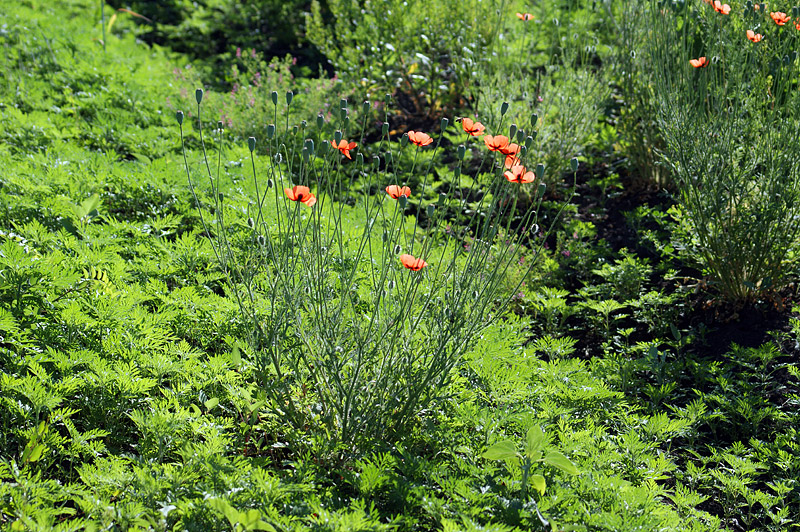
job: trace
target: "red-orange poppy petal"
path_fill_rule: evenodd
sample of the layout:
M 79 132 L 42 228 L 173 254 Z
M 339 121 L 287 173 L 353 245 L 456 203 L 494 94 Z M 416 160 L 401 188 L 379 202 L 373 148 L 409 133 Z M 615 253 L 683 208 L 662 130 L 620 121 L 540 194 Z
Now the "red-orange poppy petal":
M 509 182 L 524 184 L 533 182 L 535 179 L 535 174 L 531 171 L 527 171 L 525 167 L 521 165 L 516 165 L 511 167 L 511 169 L 504 172 L 504 175 Z
M 514 166 L 521 165 L 521 160 L 517 157 L 514 155 L 507 155 L 505 159 L 504 166 L 506 169 L 510 169 Z
M 747 38 L 751 41 L 755 43 L 759 42 L 763 39 L 763 35 L 756 33 L 752 30 L 747 30 L 746 35 L 747 33 Z M 799 23 L 795 26 L 797 26 L 798 30 L 800 30 L 800 23 Z
M 411 130 L 407 132 L 408 134 L 409 141 L 418 146 L 422 147 L 432 144 L 433 140 L 428 134 Z
M 723 4 L 718 0 L 714 0 L 713 6 L 716 12 L 720 13 L 724 15 L 728 15 L 729 14 L 731 10 L 731 6 L 728 4 Z
M 406 186 L 402 187 L 398 185 L 388 185 L 385 190 L 388 195 L 394 199 L 398 199 L 402 196 L 410 197 L 411 193 L 410 187 Z
M 356 142 L 348 142 L 342 138 L 337 146 L 336 141 L 331 141 L 331 145 L 338 150 L 349 159 L 353 160 L 349 152 L 357 146 Z
M 409 254 L 402 254 L 399 258 L 404 267 L 413 271 L 418 271 L 427 266 L 429 264 L 421 258 L 416 258 Z
M 505 147 L 498 150 L 505 155 L 509 156 L 510 155 L 517 155 L 521 149 L 519 145 L 515 143 L 510 143 Z
M 479 122 L 473 121 L 472 119 L 464 117 L 461 121 L 462 127 L 465 132 L 472 136 L 476 136 L 481 134 L 485 131 L 485 126 Z
M 533 19 L 534 17 L 532 14 L 528 13 L 516 13 L 516 16 L 521 20 L 525 21 L 529 21 Z
M 786 13 L 782 12 L 771 12 L 770 15 L 773 20 L 777 25 L 782 26 L 789 22 L 791 18 Z
M 701 68 L 705 67 L 709 64 L 709 60 L 704 56 L 701 57 L 697 59 L 692 59 L 689 61 L 691 65 L 695 68 Z
M 509 143 L 508 137 L 501 135 L 492 136 L 487 134 L 484 138 L 484 142 L 490 151 L 501 151 L 507 147 Z
M 299 202 L 311 207 L 316 203 L 316 197 L 311 193 L 309 188 L 305 186 L 294 186 L 292 189 L 285 188 L 284 191 L 288 199 L 292 201 Z

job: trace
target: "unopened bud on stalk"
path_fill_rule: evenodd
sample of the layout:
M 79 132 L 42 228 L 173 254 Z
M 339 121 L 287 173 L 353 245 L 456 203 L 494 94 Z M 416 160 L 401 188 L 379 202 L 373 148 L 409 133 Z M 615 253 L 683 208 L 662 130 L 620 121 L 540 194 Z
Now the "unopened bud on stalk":
M 531 147 L 534 140 L 534 138 L 530 135 L 525 138 L 524 146 L 529 149 Z
M 544 173 L 544 165 L 540 163 L 536 165 L 535 171 L 535 175 L 541 179 Z
M 463 160 L 463 159 L 465 155 L 466 149 L 465 145 L 462 144 L 458 146 L 457 151 L 457 156 L 459 160 Z
M 391 103 L 391 94 L 386 93 L 384 97 L 384 102 L 386 106 L 389 106 Z
M 573 157 L 570 161 L 571 168 L 573 172 L 577 172 L 579 166 L 579 162 L 577 158 Z
M 285 95 L 287 106 L 290 106 L 292 102 L 294 96 L 292 91 L 287 91 Z
M 274 161 L 278 164 L 280 164 L 282 161 L 282 154 L 280 153 L 276 153 L 274 157 Z
M 298 133 L 298 129 L 299 129 L 297 125 L 294 125 L 292 131 L 292 135 L 296 135 Z
M 517 132 L 517 142 L 521 144 L 525 138 L 526 137 L 525 130 L 523 129 L 519 129 Z
M 426 213 L 429 218 L 432 218 L 434 214 L 435 208 L 436 207 L 432 204 L 429 204 L 426 209 Z
M 509 106 L 508 102 L 504 102 L 501 104 L 500 113 L 501 111 L 501 116 L 503 116 L 507 113 Z
M 277 105 L 278 99 L 278 95 L 277 91 L 272 91 L 271 94 L 271 99 L 274 105 Z
M 304 131 L 305 130 L 307 126 L 307 122 L 306 120 L 302 120 L 300 124 L 300 129 Z
M 797 6 L 793 6 L 791 10 L 792 14 L 792 16 L 796 18 L 798 16 L 798 12 L 800 11 Z
M 176 114 L 176 119 L 179 125 L 182 125 L 184 117 L 184 113 L 181 111 L 177 111 Z
M 344 98 L 340 100 L 340 109 L 346 109 L 347 107 L 347 100 L 348 99 Z
M 440 122 L 440 129 L 442 133 L 446 130 L 449 124 L 449 119 L 445 117 L 443 117 Z
M 509 130 L 509 139 L 513 140 L 517 132 L 518 128 L 516 124 L 511 124 Z
M 204 93 L 203 89 L 199 88 L 198 87 L 195 94 L 198 105 L 202 102 L 204 94 Z
M 538 121 L 538 115 L 535 113 L 533 113 L 530 120 L 532 129 L 533 128 L 534 130 Z
M 340 111 L 340 119 L 345 120 L 348 116 L 348 109 L 346 108 L 341 108 Z
M 406 195 L 402 195 L 398 198 L 398 202 L 401 208 L 405 209 L 408 203 L 408 198 Z
M 274 182 L 273 179 L 269 178 L 267 182 L 267 188 L 270 189 L 274 186 Z
M 443 193 L 440 193 L 438 199 L 439 206 L 440 205 L 444 205 L 446 201 L 447 197 L 447 194 Z
M 313 140 L 311 139 L 306 139 L 305 144 L 306 147 L 311 155 L 313 156 L 315 152 L 315 145 Z
M 248 138 L 248 146 L 251 153 L 254 151 L 256 144 L 256 138 L 251 136 L 251 137 Z
M 519 157 L 522 158 L 523 158 L 526 156 L 528 149 L 527 147 L 523 145 L 523 146 L 520 147 Z
M 358 154 L 357 152 L 356 160 L 357 164 L 363 166 L 364 162 L 364 157 L 362 153 L 360 151 Z
M 380 165 L 380 157 L 378 156 L 373 156 L 372 159 L 373 165 L 377 167 L 381 166 Z
M 218 127 L 217 129 L 221 131 L 224 129 L 224 125 L 222 121 L 218 121 Z
M 544 194 L 546 190 L 546 184 L 542 182 L 541 181 L 538 187 L 538 196 L 542 197 Z
M 337 145 L 339 144 L 342 139 L 343 134 L 341 130 L 337 130 L 334 134 L 334 139 Z
M 252 229 L 255 227 L 255 222 L 253 218 L 252 217 L 248 217 L 247 222 L 248 227 Z
M 302 154 L 303 160 L 306 164 L 309 161 L 310 155 L 307 147 L 305 145 L 302 150 Z
M 345 116 L 343 120 L 343 127 L 346 131 L 349 127 L 350 122 L 350 118 L 349 116 Z
M 454 168 L 454 177 L 458 178 L 461 174 L 461 168 L 462 167 L 458 166 Z
M 322 114 L 318 114 L 316 121 L 317 127 L 321 129 L 323 127 L 324 123 L 324 118 Z
M 268 140 L 273 138 L 275 134 L 276 128 L 274 124 L 269 124 L 267 128 L 267 136 Z
M 264 246 L 266 245 L 266 239 L 264 235 L 258 235 L 257 240 L 258 244 L 263 247 Z
M 362 113 L 367 114 L 370 110 L 371 105 L 369 100 L 365 100 L 362 104 Z
M 223 203 L 224 199 L 224 194 L 222 193 L 218 193 L 218 199 L 220 203 Z
M 748 12 L 752 12 L 754 9 L 753 4 L 751 0 L 747 0 L 747 1 L 745 4 L 746 9 Z
M 330 147 L 331 149 L 331 145 L 327 142 L 323 142 L 319 147 L 319 152 L 317 153 L 321 156 L 322 156 L 326 155 L 329 150 Z
M 381 128 L 381 135 L 384 136 L 388 135 L 389 129 L 389 125 L 387 122 L 383 122 Z
M 473 297 L 473 299 L 478 299 L 479 294 L 478 291 L 473 291 L 472 295 Z
M 401 250 L 401 246 L 400 245 L 396 245 L 394 249 L 394 253 L 397 254 L 399 254 Z
M 388 284 L 389 289 L 392 290 L 396 287 L 396 283 L 394 280 L 390 280 Z
M 405 147 L 409 142 L 408 134 L 406 133 L 401 137 L 400 142 L 402 147 Z

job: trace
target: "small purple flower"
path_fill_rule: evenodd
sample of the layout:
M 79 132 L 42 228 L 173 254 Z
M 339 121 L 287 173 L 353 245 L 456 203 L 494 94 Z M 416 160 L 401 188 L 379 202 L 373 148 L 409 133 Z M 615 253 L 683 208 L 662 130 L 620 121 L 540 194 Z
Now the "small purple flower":
M 571 255 L 570 251 L 568 250 L 564 250 L 562 253 L 563 256 L 568 257 Z
M 236 52 L 236 56 L 237 58 L 241 58 L 242 54 L 241 48 L 239 47 L 237 47 Z

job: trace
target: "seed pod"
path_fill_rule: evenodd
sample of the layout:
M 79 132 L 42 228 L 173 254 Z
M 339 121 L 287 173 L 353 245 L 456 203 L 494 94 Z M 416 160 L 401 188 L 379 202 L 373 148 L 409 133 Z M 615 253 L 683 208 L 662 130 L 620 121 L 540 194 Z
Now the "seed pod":
M 302 157 L 304 162 L 306 163 L 309 161 L 310 155 L 307 146 L 304 146 L 302 150 Z
M 221 131 L 224 129 L 224 125 L 222 121 L 218 121 L 218 127 L 217 129 Z
M 538 196 L 542 197 L 544 194 L 546 190 L 546 185 L 544 182 L 540 182 L 538 188 Z
M 202 102 L 204 94 L 204 93 L 203 89 L 199 88 L 198 88 L 195 93 L 196 99 L 198 105 Z
M 435 208 L 436 207 L 432 204 L 429 204 L 426 208 L 426 213 L 429 218 L 432 218 L 434 214 Z
M 454 177 L 458 178 L 461 174 L 461 168 L 462 167 L 458 166 L 454 168 Z
M 350 118 L 349 116 L 345 116 L 343 122 L 343 127 L 346 131 L 349 127 L 350 122 Z
M 509 130 L 509 139 L 513 140 L 517 132 L 518 128 L 516 124 L 511 124 Z
M 252 229 L 255 227 L 255 222 L 253 218 L 252 217 L 248 217 L 247 222 L 248 227 Z
M 408 134 L 406 133 L 401 137 L 400 142 L 402 147 L 405 147 L 409 142 Z
M 447 199 L 447 194 L 444 193 L 440 193 L 438 199 L 438 204 L 440 205 L 444 205 Z
M 292 134 L 295 135 L 297 134 L 298 130 L 299 129 L 297 125 L 294 125 L 292 130 Z
M 465 155 L 466 149 L 465 145 L 462 144 L 458 146 L 457 151 L 457 155 L 459 160 L 463 160 L 463 159 Z
M 443 117 L 440 122 L 440 128 L 441 132 L 444 132 L 447 128 L 449 124 L 449 119 L 445 117 Z
M 176 119 L 179 125 L 182 125 L 184 118 L 184 113 L 181 111 L 177 111 L 176 114 Z
M 396 287 L 396 283 L 394 280 L 390 280 L 388 284 L 389 289 L 392 290 Z
M 381 135 L 383 136 L 387 136 L 389 131 L 389 126 L 388 122 L 383 122 L 381 128 Z
M 274 124 L 269 124 L 267 128 L 267 136 L 268 140 L 273 138 L 275 134 L 276 128 Z
M 266 239 L 264 235 L 258 235 L 257 240 L 258 244 L 263 247 L 264 246 L 266 245 Z
M 517 132 L 517 143 L 522 144 L 526 136 L 525 130 L 520 128 Z
M 384 102 L 386 106 L 389 106 L 391 103 L 391 94 L 386 93 L 384 97 Z
M 300 127 L 300 128 L 303 132 L 306 128 L 307 126 L 307 121 L 305 120 L 301 120 Z
M 348 99 L 344 98 L 340 100 L 340 109 L 346 109 L 347 107 L 347 100 Z
M 277 91 L 272 91 L 271 94 L 271 99 L 274 105 L 277 105 L 278 99 L 278 95 Z
M 362 104 L 362 113 L 367 114 L 370 110 L 371 105 L 369 100 L 365 100 Z
M 313 139 L 308 139 L 305 141 L 305 145 L 311 155 L 313 156 L 315 152 L 315 145 Z
M 401 250 L 401 246 L 400 245 L 396 245 L 394 249 L 394 253 L 397 254 L 399 254 Z
M 335 130 L 334 137 L 335 142 L 337 145 L 341 142 L 343 135 L 343 134 L 341 130 L 337 130 L 336 132 Z
M 373 156 L 372 159 L 373 164 L 375 167 L 379 167 L 380 165 L 380 157 L 378 156 Z
M 534 138 L 531 136 L 527 136 L 525 140 L 524 146 L 529 149 L 532 145 Z
M 501 116 L 503 116 L 507 113 L 509 106 L 508 102 L 504 102 L 501 104 L 500 113 L 501 111 Z
M 398 198 L 398 202 L 401 208 L 405 209 L 407 205 L 408 201 L 408 197 L 406 195 L 402 195 Z
M 540 163 L 536 165 L 535 174 L 536 176 L 540 178 L 543 176 L 544 172 L 544 165 Z
M 324 118 L 322 114 L 318 114 L 316 122 L 317 123 L 317 127 L 321 129 L 323 127 L 324 123 Z
M 478 299 L 479 294 L 478 291 L 473 291 L 472 296 L 473 294 L 473 299 Z
M 340 118 L 341 120 L 345 120 L 348 116 L 348 109 L 346 108 L 341 108 L 340 111 Z
M 523 158 L 526 156 L 528 149 L 527 147 L 523 145 L 520 148 L 519 158 Z
M 274 186 L 274 182 L 273 179 L 269 178 L 267 182 L 267 188 L 270 189 Z
M 363 166 L 364 162 L 364 158 L 363 153 L 359 152 L 356 156 L 356 161 L 358 165 Z
M 571 168 L 573 172 L 577 172 L 579 166 L 579 162 L 577 158 L 573 157 L 570 161 Z
M 533 113 L 530 120 L 532 129 L 533 128 L 534 130 L 538 121 L 538 115 L 535 113 Z
M 287 106 L 290 106 L 292 102 L 293 98 L 294 95 L 292 91 L 287 91 L 285 95 Z
M 251 136 L 251 137 L 248 138 L 248 146 L 251 153 L 254 151 L 256 144 L 256 138 Z
M 323 142 L 318 148 L 318 154 L 321 156 L 325 156 L 328 152 L 331 147 L 330 143 L 326 142 Z

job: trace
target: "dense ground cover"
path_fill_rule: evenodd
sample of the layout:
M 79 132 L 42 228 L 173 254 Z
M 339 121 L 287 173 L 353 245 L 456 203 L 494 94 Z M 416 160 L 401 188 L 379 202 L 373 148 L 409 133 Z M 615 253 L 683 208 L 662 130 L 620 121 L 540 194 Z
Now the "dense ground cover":
M 105 43 L 96 2 L 3 2 L 0 23 L 3 73 L 0 95 L 0 527 L 11 530 L 532 530 L 792 530 L 800 526 L 800 448 L 796 429 L 800 399 L 800 321 L 797 317 L 793 152 L 796 29 L 760 6 L 659 2 L 436 2 L 427 7 L 335 1 L 299 5 L 279 45 L 256 32 L 242 36 L 248 16 L 271 20 L 280 4 L 265 1 L 224 29 L 235 2 L 164 2 L 162 11 L 105 11 Z M 460 117 L 481 121 L 487 135 L 509 137 L 527 170 L 517 171 Z M 325 54 L 339 78 L 311 78 L 316 54 Z M 283 188 L 309 185 L 317 202 L 293 203 Z M 425 258 L 429 265 L 411 272 L 397 258 L 402 252 Z M 703 55 L 712 59 L 695 69 L 688 61 Z M 765 35 L 748 41 L 747 28 Z M 274 56 L 287 50 L 301 61 Z

